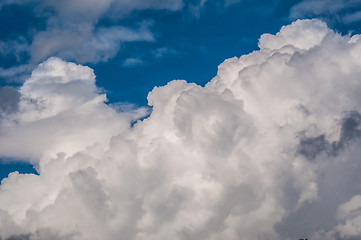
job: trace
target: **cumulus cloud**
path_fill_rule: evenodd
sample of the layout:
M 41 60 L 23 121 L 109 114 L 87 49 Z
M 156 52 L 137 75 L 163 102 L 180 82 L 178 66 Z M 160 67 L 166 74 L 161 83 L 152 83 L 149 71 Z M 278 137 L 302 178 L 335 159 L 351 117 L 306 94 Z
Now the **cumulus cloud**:
M 132 115 L 124 114 L 125 118 L 119 118 L 118 113 L 105 105 L 106 97 L 95 85 L 95 76 L 92 69 L 72 63 L 68 63 L 56 58 L 50 58 L 35 69 L 30 77 L 19 90 L 20 99 L 16 104 L 18 111 L 3 117 L 3 125 L 7 126 L 1 130 L 1 154 L 10 157 L 23 157 L 28 158 L 33 162 L 37 162 L 45 153 L 56 154 L 63 152 L 62 149 L 69 148 L 65 152 L 73 154 L 83 147 L 91 145 L 97 142 L 106 142 L 121 129 L 128 126 L 128 121 L 133 119 Z M 139 109 L 134 116 L 136 118 L 146 114 L 146 109 Z M 55 140 L 63 137 L 61 141 Z M 73 151 L 68 152 L 71 148 Z
M 218 73 L 205 87 L 179 80 L 170 82 L 165 86 L 155 88 L 148 94 L 148 103 L 153 110 L 146 119 L 147 110 L 105 105 L 106 97 L 96 86 L 93 71 L 87 67 L 52 58 L 39 65 L 20 89 L 17 110 L 8 112 L 3 117 L 0 130 L 0 152 L 1 156 L 26 158 L 37 166 L 40 175 L 12 173 L 0 184 L 0 238 L 5 239 L 13 237 L 23 239 L 253 239 L 352 239 L 360 235 L 361 179 L 360 175 L 361 113 L 360 104 L 361 36 L 342 36 L 329 29 L 326 24 L 318 20 L 303 20 L 284 27 L 275 35 L 264 34 L 259 40 L 259 50 L 243 56 L 228 59 L 219 66 Z

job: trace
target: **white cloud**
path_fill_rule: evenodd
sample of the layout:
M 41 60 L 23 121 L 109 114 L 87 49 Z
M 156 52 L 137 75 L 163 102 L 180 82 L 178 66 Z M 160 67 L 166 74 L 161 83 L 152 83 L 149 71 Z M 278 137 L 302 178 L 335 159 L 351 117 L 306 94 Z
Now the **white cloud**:
M 62 29 L 56 29 L 51 33 L 47 32 L 39 33 L 34 39 L 32 47 L 32 57 L 35 62 L 52 55 L 57 55 L 67 59 L 77 60 L 79 62 L 91 62 L 95 63 L 101 61 L 106 61 L 115 56 L 121 48 L 123 44 L 128 42 L 143 41 L 151 42 L 155 40 L 151 32 L 146 24 L 138 29 L 133 29 L 122 27 L 99 28 L 94 32 L 92 32 L 92 27 L 90 26 L 84 28 L 81 33 L 74 31 L 69 31 Z
M 301 21 L 299 20 L 294 22 L 290 25 L 282 27 L 281 31 L 275 35 L 269 34 L 263 34 L 260 39 L 258 44 L 260 49 L 265 49 L 267 48 L 271 50 L 280 49 L 289 45 L 297 48 L 301 50 L 307 50 L 320 44 L 328 33 L 332 31 L 327 28 L 327 26 L 324 22 L 306 21 Z
M 334 18 L 341 21 L 345 24 L 348 24 L 352 22 L 360 20 L 357 13 L 357 8 L 359 11 L 359 7 L 361 2 L 360 0 L 303 0 L 291 8 L 290 15 L 293 19 L 308 17 L 316 17 L 327 16 L 327 18 Z
M 154 88 L 148 96 L 148 101 L 153 110 L 149 117 L 130 126 L 132 121 L 147 114 L 147 109 L 119 111 L 119 106 L 112 107 L 103 103 L 107 98 L 95 87 L 95 76 L 90 68 L 53 58 L 39 65 L 20 90 L 19 112 L 6 114 L 0 129 L 0 152 L 2 156 L 27 158 L 38 165 L 40 176 L 13 173 L 0 185 L 0 237 L 27 236 L 31 239 L 120 239 L 208 239 L 295 239 L 300 238 L 323 239 L 349 238 L 359 234 L 360 222 L 360 178 L 361 111 L 360 106 L 361 40 L 359 36 L 342 36 L 328 29 L 325 24 L 317 20 L 303 20 L 282 28 L 277 35 L 263 35 L 260 39 L 260 50 L 241 57 L 228 59 L 220 65 L 217 76 L 204 87 L 178 80 L 169 82 L 166 86 Z
M 128 116 L 123 119 L 113 110 L 105 105 L 106 97 L 100 93 L 95 84 L 95 77 L 91 68 L 64 62 L 57 58 L 50 58 L 35 69 L 30 77 L 20 89 L 19 112 L 3 120 L 6 127 L 2 129 L 1 145 L 0 149 L 1 155 L 30 158 L 31 162 L 36 162 L 46 154 L 53 156 L 61 152 L 72 154 L 99 141 L 107 144 L 110 138 L 123 128 L 127 128 L 132 116 Z M 133 116 L 137 117 L 146 113 L 141 110 Z
M 31 62 L 36 64 L 46 59 L 51 56 L 56 56 L 82 63 L 94 63 L 102 61 L 106 61 L 115 56 L 121 48 L 122 44 L 126 42 L 141 41 L 155 41 L 154 37 L 149 28 L 149 24 L 145 24 L 139 23 L 140 27 L 127 27 L 116 24 L 117 20 L 127 18 L 131 12 L 142 10 L 163 10 L 176 11 L 182 9 L 183 5 L 182 0 L 150 0 L 152 1 L 104 0 L 100 1 L 94 0 L 68 0 L 62 1 L 48 0 L 44 1 L 30 0 L 26 1 L 8 0 L 1 4 L 31 4 L 36 14 L 44 20 L 45 29 L 39 30 L 33 29 L 29 32 L 32 36 L 26 36 L 32 38 L 29 43 L 12 40 L 4 43 L 0 42 L 0 53 L 5 51 L 2 46 L 14 45 L 15 55 L 20 51 L 29 53 L 31 57 Z M 97 25 L 101 19 L 106 19 L 111 25 L 107 27 L 102 27 Z
M 345 223 L 341 225 L 338 226 L 337 229 L 340 233 L 341 237 L 345 238 L 346 237 L 357 237 L 361 235 L 361 228 L 360 230 L 361 222 L 361 195 L 357 195 L 352 197 L 349 201 L 343 204 L 339 207 L 338 215 L 341 219 L 345 221 Z

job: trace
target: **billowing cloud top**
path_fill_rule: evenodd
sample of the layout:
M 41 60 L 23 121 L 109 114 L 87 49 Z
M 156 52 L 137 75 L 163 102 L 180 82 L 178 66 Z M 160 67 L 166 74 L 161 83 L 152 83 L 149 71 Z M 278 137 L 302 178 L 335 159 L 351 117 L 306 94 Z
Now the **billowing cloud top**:
M 259 41 L 260 50 L 238 58 L 229 59 L 220 65 L 217 76 L 204 87 L 182 81 L 173 81 L 162 87 L 156 87 L 148 96 L 148 101 L 153 110 L 149 117 L 132 125 L 131 122 L 148 114 L 144 108 L 130 111 L 117 111 L 105 104 L 106 98 L 95 85 L 95 76 L 90 68 L 52 58 L 39 65 L 20 90 L 16 109 L 2 113 L 0 133 L 0 154 L 5 156 L 29 159 L 38 166 L 39 175 L 11 173 L 0 185 L 0 235 L 2 239 L 134 239 L 231 239 L 352 239 L 361 235 L 360 141 L 361 131 L 360 99 L 361 87 L 361 40 L 359 36 L 342 36 L 329 29 L 320 20 L 303 20 L 284 27 L 275 35 L 264 34 Z

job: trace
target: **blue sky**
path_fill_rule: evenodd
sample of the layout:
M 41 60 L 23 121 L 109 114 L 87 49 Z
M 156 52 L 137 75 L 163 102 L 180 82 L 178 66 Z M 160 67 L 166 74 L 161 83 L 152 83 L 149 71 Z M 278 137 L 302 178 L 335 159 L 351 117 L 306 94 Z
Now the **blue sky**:
M 358 17 L 361 6 L 357 1 L 289 1 L 280 0 L 236 1 L 213 0 L 203 1 L 155 1 L 144 7 L 141 1 L 133 6 L 129 6 L 129 10 L 106 9 L 102 12 L 92 11 L 91 6 L 89 17 L 81 11 L 73 11 L 51 1 L 16 1 L 5 1 L 0 10 L 0 86 L 11 86 L 18 88 L 36 66 L 39 63 L 55 55 L 63 59 L 87 65 L 94 69 L 97 79 L 97 86 L 105 91 L 110 103 L 125 102 L 140 106 L 147 105 L 147 94 L 156 86 L 161 86 L 174 79 L 181 79 L 203 85 L 212 79 L 217 74 L 217 66 L 227 58 L 244 55 L 257 49 L 258 38 L 264 33 L 276 33 L 282 26 L 290 23 L 298 18 L 320 18 L 327 22 L 330 27 L 344 34 L 351 33 L 359 33 L 361 24 Z M 110 49 L 101 49 L 89 55 L 83 52 L 77 55 L 69 54 L 84 43 L 89 52 L 94 51 L 94 46 L 88 43 L 88 37 L 96 35 L 98 31 L 112 29 L 108 34 L 116 34 L 116 27 L 126 28 L 130 31 L 140 32 L 136 38 L 106 40 Z M 3 163 L 1 170 L 1 178 L 17 168 L 21 173 L 29 171 L 28 165 L 21 167 L 21 163 Z M 53 44 L 63 33 L 71 35 L 59 43 Z M 86 28 L 92 28 L 87 32 L 82 30 L 81 23 Z M 142 31 L 150 36 L 141 36 Z M 69 6 L 77 9 L 83 6 Z M 75 27 L 71 21 L 80 25 Z M 40 45 L 36 46 L 36 38 Z M 42 48 L 48 51 L 42 52 Z

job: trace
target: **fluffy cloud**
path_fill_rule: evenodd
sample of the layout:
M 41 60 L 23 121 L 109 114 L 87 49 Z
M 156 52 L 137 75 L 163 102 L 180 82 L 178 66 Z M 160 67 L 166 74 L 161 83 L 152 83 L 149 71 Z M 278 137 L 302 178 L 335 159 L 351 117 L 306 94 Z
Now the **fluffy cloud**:
M 137 121 L 148 113 L 144 108 L 125 111 L 104 104 L 106 98 L 95 85 L 95 76 L 90 68 L 53 58 L 39 65 L 19 91 L 18 110 L 6 112 L 1 123 L 0 152 L 3 156 L 27 158 L 38 166 L 39 175 L 12 173 L 2 181 L 0 188 L 0 237 L 6 239 L 11 237 L 25 239 L 257 239 L 351 239 L 360 235 L 361 179 L 360 175 L 361 113 L 360 105 L 361 36 L 342 36 L 329 29 L 324 22 L 316 20 L 303 20 L 284 27 L 275 35 L 264 34 L 260 39 L 258 51 L 236 58 L 229 59 L 220 65 L 217 76 L 204 87 L 178 80 L 169 82 L 166 86 L 154 88 L 148 96 L 148 103 L 153 109 L 149 117 Z
M 5 156 L 28 158 L 35 163 L 45 154 L 57 154 L 63 152 L 72 154 L 87 146 L 94 144 L 98 142 L 107 144 L 111 136 L 115 135 L 122 129 L 128 127 L 129 121 L 133 120 L 133 113 L 129 112 L 122 117 L 104 103 L 107 99 L 95 85 L 95 76 L 92 69 L 72 63 L 64 62 L 57 58 L 50 58 L 35 69 L 30 77 L 19 90 L 20 99 L 16 104 L 17 112 L 4 116 L 2 123 L 7 127 L 2 128 L 0 153 Z M 134 111 L 134 118 L 147 114 L 145 108 Z

